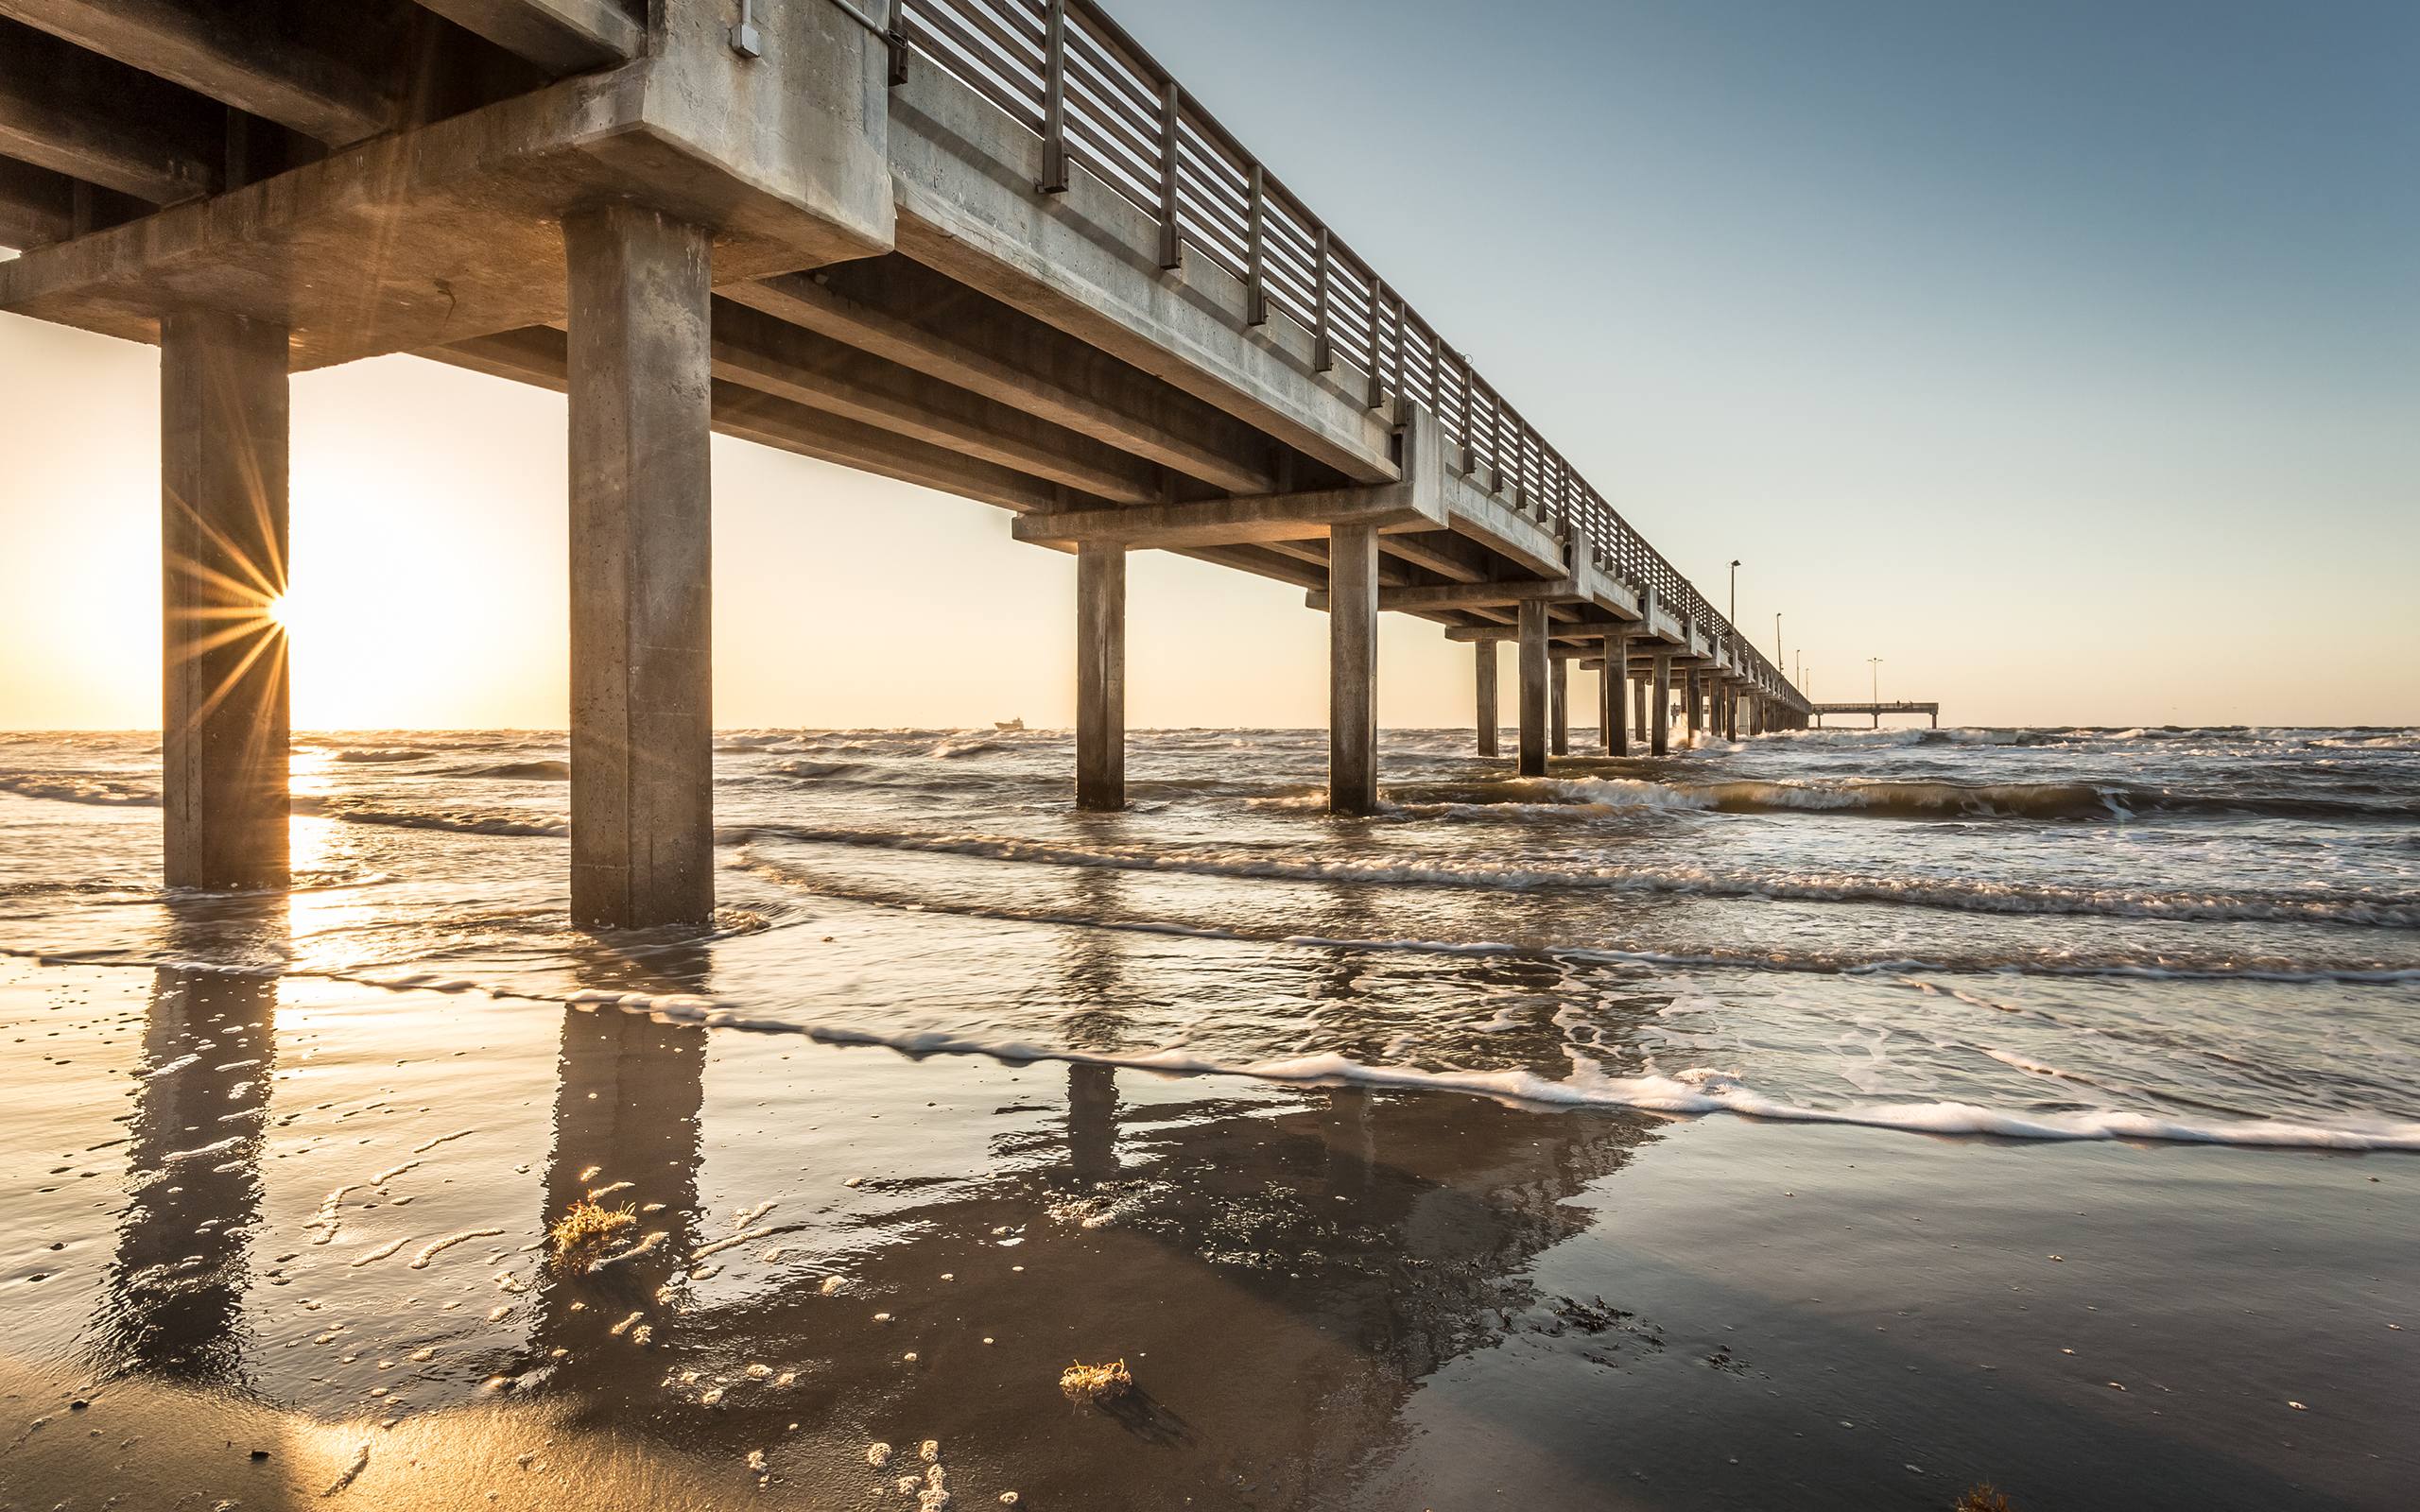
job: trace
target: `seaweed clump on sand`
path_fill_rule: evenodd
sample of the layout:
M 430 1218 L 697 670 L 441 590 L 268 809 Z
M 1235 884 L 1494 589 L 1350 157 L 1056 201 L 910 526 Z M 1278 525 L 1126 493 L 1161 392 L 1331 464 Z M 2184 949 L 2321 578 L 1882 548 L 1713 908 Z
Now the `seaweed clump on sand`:
M 574 1274 L 583 1274 L 592 1269 L 623 1233 L 638 1222 L 634 1208 L 608 1209 L 592 1201 L 584 1200 L 574 1203 L 549 1230 L 548 1238 L 553 1263 L 559 1268 Z
M 1096 1365 L 1074 1363 L 1061 1375 L 1060 1385 L 1063 1392 L 1072 1401 L 1088 1404 L 1101 1404 L 1119 1399 L 1133 1388 L 1133 1378 L 1121 1358 L 1114 1363 Z
M 1983 1484 L 1971 1488 L 1959 1497 L 1951 1512 L 2015 1512 L 2007 1499 L 1991 1485 Z

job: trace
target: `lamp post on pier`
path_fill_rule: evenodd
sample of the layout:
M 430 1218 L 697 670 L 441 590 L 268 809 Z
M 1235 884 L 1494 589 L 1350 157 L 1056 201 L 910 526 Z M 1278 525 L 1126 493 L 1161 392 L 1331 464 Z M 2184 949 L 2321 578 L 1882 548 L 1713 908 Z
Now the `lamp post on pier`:
M 1736 627 L 1737 621 L 1737 573 L 1741 564 L 1740 560 L 1734 558 L 1729 563 L 1729 609 L 1727 617 L 1732 625 Z

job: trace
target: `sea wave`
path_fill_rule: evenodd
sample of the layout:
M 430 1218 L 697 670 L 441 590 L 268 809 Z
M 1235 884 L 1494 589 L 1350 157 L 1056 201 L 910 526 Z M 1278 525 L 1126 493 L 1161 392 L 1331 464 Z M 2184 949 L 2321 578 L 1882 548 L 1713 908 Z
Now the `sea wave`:
M 98 806 L 122 807 L 159 806 L 163 800 L 157 790 L 119 779 L 82 775 L 27 772 L 0 772 L 0 790 L 21 797 Z
M 1927 957 L 1874 955 L 1834 951 L 1654 951 L 1564 943 L 1333 936 L 1162 919 L 1109 917 L 1097 912 L 1026 907 L 994 901 L 976 902 L 857 886 L 744 850 L 737 865 L 799 891 L 874 906 L 1005 921 L 1348 953 L 1393 952 L 1455 957 L 1524 959 L 1611 967 L 1703 969 L 1846 976 L 1937 974 L 2398 986 L 2420 982 L 2420 965 L 2390 961 L 2316 963 L 2279 958 L 2071 952 L 1940 954 Z
M 942 834 L 835 827 L 772 825 L 726 828 L 717 839 L 741 845 L 759 838 L 1057 866 L 1243 879 L 1474 888 L 1496 891 L 1576 890 L 1743 899 L 1858 902 L 2001 914 L 2132 918 L 2196 921 L 2283 921 L 2420 929 L 2420 898 L 2338 892 L 2184 892 L 2116 887 L 2094 888 L 1937 876 L 1881 876 L 1846 872 L 1743 873 L 1679 866 L 1520 866 L 1425 857 L 1378 861 L 1236 850 L 1164 850 L 1092 846 L 980 833 Z
M 570 781 L 570 763 L 561 759 L 538 759 L 456 769 L 450 775 L 468 778 L 508 780 Z

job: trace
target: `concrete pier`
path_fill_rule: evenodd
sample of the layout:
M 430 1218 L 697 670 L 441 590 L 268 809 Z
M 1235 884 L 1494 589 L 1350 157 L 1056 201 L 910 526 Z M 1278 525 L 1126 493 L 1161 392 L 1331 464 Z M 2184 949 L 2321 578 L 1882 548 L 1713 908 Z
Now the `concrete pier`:
M 568 344 L 571 558 L 571 908 L 577 922 L 631 927 L 707 921 L 714 906 L 711 799 L 709 244 L 705 231 L 637 206 L 612 203 L 576 215 L 563 224 L 569 284 Z
M 161 410 L 164 695 L 163 724 L 164 879 L 171 887 L 281 886 L 287 879 L 289 693 L 286 636 L 271 610 L 286 585 L 288 503 L 288 334 L 284 326 L 215 313 L 180 312 L 162 319 Z
M 1633 719 L 1632 729 L 1637 740 L 1644 741 L 1649 737 L 1649 719 L 1650 678 L 1634 678 L 1630 680 Z
M 1476 662 L 1476 720 L 1478 754 L 1483 757 L 1498 756 L 1498 738 L 1499 710 L 1497 644 L 1491 641 L 1475 643 Z
M 1672 659 L 1668 652 L 1658 651 L 1653 660 L 1652 690 L 1650 699 L 1652 718 L 1651 754 L 1660 757 L 1669 755 Z
M 1375 688 L 1377 672 L 1378 551 L 1376 528 L 1370 524 L 1335 525 L 1329 541 L 1330 646 L 1330 808 L 1333 813 L 1358 815 L 1374 813 L 1377 802 Z
M 1702 679 L 1697 669 L 1693 667 L 1686 671 L 1684 691 L 1685 717 L 1689 743 L 1693 747 L 1701 743 L 1703 731 L 1703 710 Z
M 1569 695 L 1569 660 L 1558 658 L 1552 662 L 1550 691 L 1550 754 L 1557 756 L 1569 755 L 1570 739 Z
M 1078 642 L 1077 803 L 1082 810 L 1114 811 L 1124 807 L 1126 549 L 1113 542 L 1082 542 L 1078 548 Z
M 1517 770 L 1520 776 L 1543 776 L 1547 770 L 1549 679 L 1548 607 L 1541 600 L 1524 600 L 1517 608 L 1519 723 Z
M 1603 638 L 1599 687 L 1599 715 L 1601 745 L 1609 756 L 1629 755 L 1629 729 L 1623 690 L 1627 679 L 1628 636 L 1618 630 Z

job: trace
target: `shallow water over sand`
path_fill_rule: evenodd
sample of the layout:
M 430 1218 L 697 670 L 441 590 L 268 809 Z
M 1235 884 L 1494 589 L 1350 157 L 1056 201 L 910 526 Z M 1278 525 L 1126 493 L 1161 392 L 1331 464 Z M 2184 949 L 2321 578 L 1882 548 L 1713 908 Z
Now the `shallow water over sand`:
M 139 737 L 0 740 L 0 1504 L 916 1506 L 931 1438 L 953 1504 L 1047 1507 L 1936 1507 L 1987 1479 L 2027 1509 L 2126 1505 L 2399 1506 L 2420 1463 L 2408 1419 L 2420 1307 L 2420 928 L 2414 928 L 2419 739 L 2361 731 L 1820 735 L 1624 764 L 1574 760 L 1539 783 L 1491 777 L 1449 735 L 1391 735 L 1386 814 L 1350 822 L 1319 813 L 1317 736 L 1193 731 L 1138 737 L 1133 813 L 1069 814 L 1066 742 L 1050 734 L 760 732 L 725 736 L 718 800 L 724 919 L 709 937 L 577 933 L 562 914 L 562 749 L 544 735 L 313 736 L 297 756 L 299 888 L 282 898 L 174 897 L 157 889 L 156 750 Z M 547 1228 L 589 1196 L 634 1215 L 628 1255 L 585 1277 L 547 1263 Z M 1062 1400 L 1057 1373 L 1076 1360 L 1127 1360 L 1139 1390 L 1106 1411 Z
M 2142 1138 L 2408 1150 L 2420 1142 L 2420 740 L 2411 730 L 1825 730 L 1702 748 L 1661 762 L 1571 758 L 1545 780 L 1508 780 L 1455 732 L 1391 732 L 1380 816 L 1340 820 L 1319 806 L 1324 742 L 1315 731 L 1165 731 L 1134 737 L 1131 813 L 1071 813 L 1066 736 L 1025 731 L 736 731 L 719 737 L 720 930 L 705 942 L 576 933 L 563 913 L 565 750 L 553 734 L 378 732 L 304 737 L 296 752 L 298 893 L 269 920 L 253 901 L 166 902 L 157 888 L 156 742 L 120 736 L 0 736 L 0 944 L 52 958 L 175 963 L 596 999 L 671 1018 L 940 1050 L 1075 1056 L 1136 1066 L 1457 1088 L 1555 1103 L 1717 1111 L 2030 1138 Z

